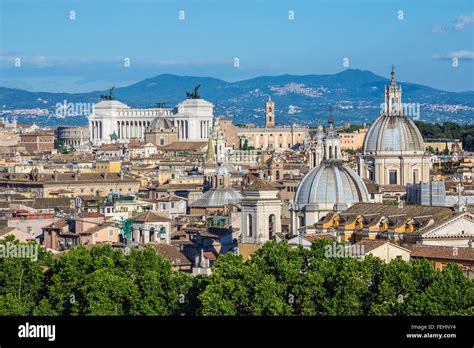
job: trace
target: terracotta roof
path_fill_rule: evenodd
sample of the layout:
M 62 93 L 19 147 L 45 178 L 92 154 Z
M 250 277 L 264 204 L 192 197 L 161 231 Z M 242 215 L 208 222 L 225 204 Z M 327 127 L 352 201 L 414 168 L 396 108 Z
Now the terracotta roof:
M 202 150 L 207 144 L 206 140 L 205 142 L 197 141 L 187 141 L 189 142 L 177 141 L 179 142 L 174 142 L 170 144 L 160 147 L 160 150 L 165 151 L 193 151 Z
M 369 223 L 380 218 L 382 216 L 388 217 L 405 215 L 406 218 L 421 219 L 425 219 L 429 217 L 433 219 L 434 223 L 446 221 L 456 213 L 453 210 L 447 207 L 428 206 L 420 205 L 404 205 L 402 208 L 394 205 L 386 205 L 378 203 L 357 203 L 344 211 L 344 214 L 350 214 L 362 215 L 365 221 Z
M 198 190 L 202 189 L 203 184 L 163 184 L 165 185 L 158 186 L 157 185 L 156 190 Z
M 402 185 L 399 185 L 390 184 L 386 185 L 380 185 L 381 191 L 384 192 L 406 192 L 406 187 Z
M 2 236 L 11 232 L 17 229 L 14 227 L 3 227 L 5 228 L 0 228 L 0 236 Z
M 365 254 L 387 243 L 387 241 L 385 240 L 372 240 L 364 239 L 360 241 L 354 244 L 356 245 L 363 246 L 363 250 L 364 254 Z M 390 243 L 393 245 L 395 244 Z
M 209 252 L 203 252 L 203 256 L 207 259 L 211 260 L 215 260 L 217 259 L 217 255 L 213 252 L 211 251 L 207 251 Z
M 103 181 L 107 182 L 130 181 L 138 182 L 139 180 L 132 176 L 123 174 L 123 180 L 118 173 L 109 173 L 105 176 L 100 173 L 81 173 L 76 177 L 76 173 L 58 173 L 55 180 L 53 174 L 49 174 L 43 173 L 38 175 L 38 179 L 36 181 L 32 179 L 30 174 L 26 173 L 18 173 L 16 174 L 0 174 L 0 181 L 5 182 L 24 182 L 34 184 L 34 183 L 41 184 L 45 183 L 54 184 L 81 182 L 90 182 Z
M 326 233 L 320 233 L 318 234 L 314 234 L 305 236 L 304 239 L 310 242 L 320 239 L 330 240 L 334 240 L 335 238 L 332 234 Z
M 102 144 L 98 149 L 98 151 L 119 151 L 123 149 L 124 147 L 125 146 L 121 143 L 111 143 L 109 144 Z
M 82 218 L 94 218 L 103 217 L 105 216 L 97 212 L 83 212 L 78 215 Z
M 37 198 L 32 201 L 25 204 L 26 205 L 35 209 L 44 209 L 65 208 L 70 208 L 72 202 L 72 198 L 62 197 L 60 198 Z
M 80 233 L 82 235 L 92 234 L 98 232 L 102 230 L 111 228 L 116 229 L 118 228 L 108 224 L 102 224 L 100 225 L 96 225 Z
M 60 219 L 56 221 L 42 228 L 58 229 L 61 229 L 69 225 L 67 220 L 63 219 Z
M 150 211 L 148 211 L 137 215 L 132 218 L 136 222 L 170 222 L 171 220 L 164 216 Z
M 403 246 L 411 251 L 411 257 L 425 258 L 430 259 L 441 259 L 457 261 L 474 261 L 474 248 L 466 247 L 455 247 L 435 246 L 419 245 L 407 244 Z
M 160 243 L 157 243 L 152 245 L 156 252 L 162 256 L 170 261 L 173 266 L 191 266 L 190 260 L 174 246 Z
M 188 199 L 174 195 L 172 195 L 168 196 L 159 198 L 156 199 L 157 202 L 172 202 L 185 201 Z

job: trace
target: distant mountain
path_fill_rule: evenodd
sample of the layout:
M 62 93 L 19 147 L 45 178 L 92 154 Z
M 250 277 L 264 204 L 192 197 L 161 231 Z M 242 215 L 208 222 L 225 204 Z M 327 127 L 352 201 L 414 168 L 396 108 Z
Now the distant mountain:
M 174 106 L 186 97 L 185 93 L 200 84 L 199 92 L 203 98 L 215 104 L 217 108 L 217 114 L 232 118 L 235 123 L 250 123 L 263 124 L 265 100 L 270 96 L 276 103 L 277 123 L 283 124 L 294 123 L 314 125 L 321 119 L 327 119 L 329 108 L 333 107 L 333 115 L 337 123 L 348 121 L 354 123 L 370 123 L 379 113 L 380 105 L 384 100 L 384 88 L 389 79 L 358 69 L 348 69 L 339 73 L 330 75 L 301 75 L 262 76 L 232 83 L 209 77 L 197 77 L 162 74 L 125 87 L 115 88 L 114 93 L 116 98 L 133 107 L 150 107 L 159 102 L 165 102 L 167 106 Z M 452 121 L 460 123 L 471 123 L 474 118 L 474 91 L 457 93 L 444 91 L 417 84 L 399 82 L 403 88 L 403 103 L 412 103 L 411 108 L 412 116 L 425 121 L 436 122 Z M 65 101 L 75 103 L 97 103 L 101 93 L 106 95 L 107 91 L 97 91 L 86 93 L 63 93 L 31 92 L 15 89 L 0 87 L 0 107 L 4 110 L 41 108 L 49 109 L 53 116 L 45 116 L 23 115 L 19 117 L 20 121 L 29 122 L 35 121 L 46 125 L 77 124 L 88 122 L 86 117 L 58 118 L 54 116 L 55 105 Z

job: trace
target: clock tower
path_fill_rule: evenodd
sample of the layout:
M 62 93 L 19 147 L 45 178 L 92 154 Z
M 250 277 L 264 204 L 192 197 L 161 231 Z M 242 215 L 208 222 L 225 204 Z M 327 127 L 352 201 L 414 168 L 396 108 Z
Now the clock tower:
M 271 99 L 270 97 L 269 97 L 266 103 L 265 111 L 266 113 L 266 120 L 265 127 L 267 128 L 271 128 L 275 127 L 275 110 L 274 103 Z

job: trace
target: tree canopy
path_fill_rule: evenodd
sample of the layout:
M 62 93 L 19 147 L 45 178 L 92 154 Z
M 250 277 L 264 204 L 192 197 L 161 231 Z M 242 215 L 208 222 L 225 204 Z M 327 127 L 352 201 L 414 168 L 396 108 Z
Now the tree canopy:
M 427 260 L 394 260 L 387 264 L 378 258 L 370 256 L 360 259 L 344 257 L 325 258 L 324 248 L 328 241 L 315 241 L 310 249 L 294 248 L 285 243 L 267 242 L 248 261 L 231 253 L 219 256 L 211 275 L 194 277 L 189 274 L 173 270 L 170 263 L 149 247 L 141 250 L 133 249 L 127 256 L 123 251 L 110 246 L 78 247 L 55 258 L 40 247 L 37 260 L 26 258 L 0 258 L 0 315 L 246 315 L 283 315 L 287 316 L 296 315 L 474 315 L 474 282 L 466 278 L 461 269 L 453 264 L 439 271 Z M 10 239 L 1 243 L 14 242 Z

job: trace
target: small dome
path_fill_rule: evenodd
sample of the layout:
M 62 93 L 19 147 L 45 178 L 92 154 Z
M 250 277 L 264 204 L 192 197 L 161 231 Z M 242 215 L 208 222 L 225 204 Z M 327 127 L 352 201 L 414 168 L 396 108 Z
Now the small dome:
M 215 188 L 217 189 L 212 189 L 206 192 L 197 200 L 190 204 L 190 207 L 222 207 L 229 204 L 235 204 L 239 202 L 242 198 L 241 194 L 235 190 L 230 188 Z
M 173 129 L 171 128 L 175 127 L 173 126 L 173 122 L 169 119 L 164 117 L 156 117 L 150 124 L 148 128 L 150 130 Z
M 339 160 L 325 160 L 318 166 L 314 168 L 308 173 L 305 176 L 298 187 L 296 195 L 295 201 L 299 210 L 303 209 L 306 205 L 317 206 L 319 210 L 332 210 L 335 205 L 344 206 L 348 206 L 360 202 L 369 202 L 369 195 L 366 186 L 360 177 L 351 169 L 346 166 Z
M 383 114 L 376 119 L 367 132 L 364 142 L 363 153 L 383 151 L 393 151 L 397 152 L 404 151 L 424 151 L 424 143 L 420 132 L 412 120 L 408 117 L 404 115 L 389 115 Z

